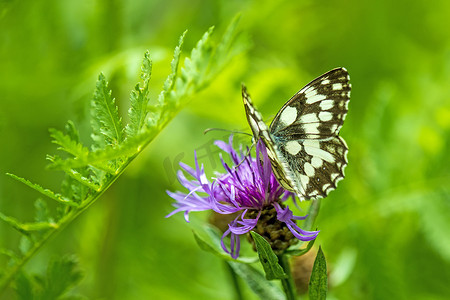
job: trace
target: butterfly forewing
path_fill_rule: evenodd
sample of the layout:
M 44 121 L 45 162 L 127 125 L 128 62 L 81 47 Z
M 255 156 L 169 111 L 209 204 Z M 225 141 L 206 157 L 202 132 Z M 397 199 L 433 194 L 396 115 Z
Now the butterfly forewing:
M 336 188 L 337 182 L 344 178 L 344 169 L 347 164 L 347 155 L 348 149 L 344 140 L 338 135 L 347 113 L 351 87 L 348 72 L 343 68 L 337 68 L 313 80 L 292 97 L 281 109 L 276 115 L 269 128 L 263 121 L 261 115 L 254 107 L 244 87 L 243 88 L 243 97 L 248 121 L 256 140 L 261 138 L 267 147 L 273 170 L 278 180 L 286 189 L 296 192 L 300 199 L 322 198 Z
M 349 80 L 348 72 L 343 68 L 339 68 L 330 71 L 312 81 L 292 97 L 282 108 L 274 118 L 270 127 L 270 132 L 275 135 L 284 136 L 290 136 L 298 139 L 311 138 L 321 138 L 338 134 L 347 113 L 351 87 Z
M 298 192 L 292 188 L 296 184 L 292 181 L 293 175 L 290 170 L 286 161 L 280 161 L 277 146 L 271 139 L 268 126 L 265 124 L 259 111 L 256 110 L 249 95 L 248 94 L 245 86 L 243 84 L 242 89 L 242 96 L 246 112 L 246 116 L 256 142 L 261 139 L 266 146 L 269 159 L 270 159 L 273 171 L 279 182 L 283 187 L 291 191 Z

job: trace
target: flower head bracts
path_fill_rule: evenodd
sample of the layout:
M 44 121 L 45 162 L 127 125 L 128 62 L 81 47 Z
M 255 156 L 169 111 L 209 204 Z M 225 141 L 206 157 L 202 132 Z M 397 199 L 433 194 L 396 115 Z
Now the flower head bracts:
M 195 155 L 195 169 L 180 162 L 180 167 L 194 179 L 188 180 L 181 170 L 177 174 L 180 182 L 189 192 L 188 194 L 177 192 L 168 192 L 169 196 L 177 201 L 173 204 L 176 209 L 167 216 L 168 217 L 178 212 L 184 211 L 185 219 L 189 223 L 188 214 L 192 211 L 212 210 L 220 214 L 242 213 L 228 224 L 228 228 L 222 237 L 222 248 L 234 258 L 239 257 L 240 243 L 240 236 L 254 229 L 258 222 L 262 211 L 270 207 L 275 207 L 278 221 L 284 223 L 296 238 L 303 241 L 313 240 L 317 235 L 319 231 L 304 231 L 295 224 L 295 220 L 302 220 L 307 217 L 295 217 L 288 207 L 284 208 L 279 204 L 294 195 L 282 187 L 274 176 L 265 146 L 260 140 L 256 145 L 256 159 L 242 153 L 242 148 L 238 153 L 232 146 L 232 135 L 227 143 L 217 140 L 215 144 L 230 155 L 233 166 L 228 166 L 221 157 L 222 164 L 227 173 L 217 174 L 217 177 L 210 182 L 206 177 L 203 166 L 199 166 L 197 158 Z M 226 247 L 224 240 L 229 234 L 231 239 L 230 250 Z M 257 212 L 251 214 L 254 218 L 245 218 L 248 211 Z

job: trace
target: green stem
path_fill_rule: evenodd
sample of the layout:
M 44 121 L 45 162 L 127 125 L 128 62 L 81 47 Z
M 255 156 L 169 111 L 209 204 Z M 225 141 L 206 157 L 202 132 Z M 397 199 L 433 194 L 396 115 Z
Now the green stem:
M 296 299 L 293 280 L 288 258 L 288 256 L 284 255 L 278 255 L 278 261 L 287 276 L 286 278 L 281 279 L 282 286 L 284 291 L 286 295 L 286 299 L 289 300 L 294 300 Z
M 236 296 L 235 299 L 238 300 L 244 300 L 241 289 L 239 284 L 238 277 L 234 270 L 226 260 L 225 263 L 225 264 L 231 279 L 233 287 L 234 287 L 235 295 Z
M 303 225 L 303 229 L 306 230 L 310 231 L 313 230 L 313 227 L 316 219 L 318 215 L 320 209 L 321 199 L 314 199 L 316 200 L 311 200 L 311 204 L 309 208 L 308 215 Z

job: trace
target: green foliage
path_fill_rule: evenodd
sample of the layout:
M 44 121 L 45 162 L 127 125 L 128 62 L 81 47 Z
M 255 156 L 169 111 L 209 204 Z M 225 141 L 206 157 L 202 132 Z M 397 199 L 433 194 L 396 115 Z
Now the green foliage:
M 216 229 L 210 226 L 205 226 L 204 230 L 208 237 L 208 239 L 204 238 L 199 234 L 193 230 L 194 238 L 200 248 L 204 251 L 209 252 L 213 254 L 221 259 L 226 260 L 242 263 L 253 263 L 257 261 L 254 257 L 246 257 L 242 255 L 235 259 L 231 258 L 229 254 L 224 252 L 220 245 L 220 235 L 218 234 Z
M 131 102 L 131 106 L 128 112 L 130 123 L 126 127 L 126 133 L 127 137 L 133 137 L 139 134 L 146 124 L 148 111 L 149 93 L 149 82 L 151 77 L 152 65 L 149 52 L 146 52 L 144 58 L 141 70 L 140 78 L 142 79 L 142 83 L 137 84 L 131 94 L 130 98 Z M 173 69 L 171 74 L 175 74 Z M 180 54 L 176 54 L 177 57 Z
M 92 132 L 91 136 L 94 142 L 92 149 L 101 149 L 105 147 L 105 145 L 114 146 L 121 144 L 123 140 L 123 128 L 122 119 L 119 117 L 118 108 L 115 103 L 115 99 L 111 97 L 112 92 L 109 88 L 105 76 L 100 73 L 96 86 L 93 99 L 91 112 L 92 116 Z
M 252 237 L 255 242 L 256 248 L 258 253 L 259 259 L 264 269 L 266 276 L 267 280 L 282 279 L 287 277 L 283 269 L 278 263 L 278 259 L 276 255 L 273 251 L 269 243 L 260 235 L 252 231 L 251 234 Z
M 0 219 L 1 219 L 23 234 L 28 235 L 32 231 L 40 231 L 52 228 L 57 228 L 58 225 L 54 223 L 46 222 L 42 222 L 24 223 L 20 222 L 14 218 L 7 216 L 3 215 L 5 214 L 0 213 Z
M 50 261 L 46 275 L 43 277 L 37 275 L 30 278 L 23 273 L 20 273 L 15 283 L 19 300 L 39 300 L 62 299 L 70 299 L 69 298 L 63 296 L 81 280 L 83 275 L 79 269 L 78 271 L 78 262 L 73 257 L 65 256 L 64 257 Z M 74 296 L 70 296 L 71 299 L 75 299 Z
M 309 284 L 309 298 L 312 300 L 325 300 L 327 295 L 328 286 L 327 273 L 327 269 L 326 260 L 322 250 L 320 246 L 316 256 Z
M 353 87 L 348 114 L 341 132 L 350 149 L 345 179 L 321 204 L 320 213 L 311 229 L 298 222 L 302 229 L 321 230 L 317 241 L 325 250 L 330 273 L 328 299 L 422 299 L 445 300 L 450 298 L 449 190 L 450 140 L 450 18 L 450 4 L 446 0 L 426 1 L 221 1 L 139 0 L 96 1 L 94 6 L 77 1 L 48 0 L 44 1 L 1 1 L 0 8 L 0 134 L 2 141 L 0 155 L 0 211 L 21 223 L 37 222 L 32 201 L 40 196 L 48 205 L 48 213 L 55 223 L 77 207 L 60 204 L 3 174 L 10 172 L 58 193 L 78 204 L 103 187 L 92 172 L 114 172 L 115 167 L 106 163 L 134 154 L 147 137 L 140 134 L 130 140 L 126 129 L 123 144 L 98 151 L 91 149 L 89 107 L 99 72 L 105 74 L 124 126 L 131 125 L 129 95 L 143 79 L 139 77 L 142 56 L 149 47 L 152 61 L 147 124 L 152 129 L 159 119 L 158 97 L 171 70 L 172 54 L 181 33 L 188 27 L 178 65 L 177 78 L 185 58 L 210 25 L 216 25 L 212 39 L 222 36 L 229 20 L 241 11 L 240 27 L 251 40 L 252 48 L 229 63 L 219 76 L 183 110 L 126 170 L 117 182 L 85 213 L 42 248 L 25 267 L 40 271 L 54 253 L 76 252 L 88 275 L 77 288 L 90 299 L 209 299 L 228 300 L 232 293 L 222 261 L 199 248 L 181 215 L 163 219 L 173 208 L 165 190 L 180 190 L 176 177 L 179 160 L 193 166 L 194 149 L 209 174 L 222 170 L 211 142 L 226 135 L 212 132 L 205 136 L 201 134 L 208 127 L 249 131 L 240 93 L 241 81 L 251 87 L 255 104 L 269 120 L 292 95 L 313 78 L 340 65 L 348 69 Z M 0 277 L 23 260 L 22 250 L 32 251 L 34 243 L 0 219 Z M 64 151 L 56 151 L 47 134 L 49 127 L 55 127 L 88 150 L 76 150 L 78 158 Z M 45 153 L 60 157 L 50 166 L 63 172 L 43 171 Z M 208 216 L 191 213 L 191 224 L 202 223 Z M 74 121 L 80 136 L 63 126 L 69 119 Z M 242 47 L 234 43 L 230 51 L 216 49 L 215 53 L 233 54 Z M 83 183 L 67 174 L 72 169 L 88 180 Z M 218 246 L 206 233 L 196 232 L 211 245 Z M 295 215 L 309 214 L 304 201 Z M 243 284 L 244 299 L 252 299 L 252 292 Z M 0 298 L 15 299 L 8 289 Z M 47 232 L 33 231 L 27 234 L 37 235 Z M 244 146 L 250 141 L 243 137 Z
M 16 283 L 16 288 L 18 299 L 23 300 L 34 300 L 38 298 L 34 295 L 34 294 L 32 281 L 22 273 L 21 273 L 17 276 Z
M 145 53 L 141 69 L 142 82 L 137 84 L 130 97 L 129 123 L 124 126 L 116 102 L 105 76 L 101 73 L 98 78 L 91 106 L 91 122 L 92 130 L 90 134 L 93 142 L 90 147 L 85 146 L 80 140 L 78 131 L 73 122 L 69 121 L 66 126 L 66 133 L 52 128 L 50 133 L 54 143 L 58 145 L 58 149 L 64 152 L 65 156 L 55 155 L 46 157 L 51 161 L 50 168 L 62 170 L 66 175 L 61 185 L 62 194 L 57 193 L 12 174 L 8 175 L 30 187 L 47 197 L 58 202 L 57 217 L 51 217 L 47 207 L 41 199 L 36 202 L 36 222 L 26 223 L 0 213 L 0 218 L 25 236 L 20 247 L 22 255 L 5 273 L 0 279 L 0 290 L 4 289 L 21 268 L 50 237 L 62 229 L 99 198 L 123 172 L 129 164 L 155 137 L 181 109 L 193 95 L 208 85 L 211 81 L 236 53 L 227 56 L 220 52 L 220 57 L 214 54 L 217 48 L 233 48 L 234 39 L 229 36 L 235 34 L 237 18 L 233 24 L 220 43 L 216 45 L 211 41 L 213 26 L 208 30 L 193 49 L 190 56 L 185 58 L 183 69 L 178 73 L 181 50 L 186 33 L 183 33 L 175 50 L 170 73 L 165 82 L 156 104 L 150 105 L 149 81 L 151 77 L 152 67 L 149 52 Z M 56 299 L 74 282 L 79 278 L 79 273 L 73 273 L 73 262 L 67 260 L 60 262 L 54 262 L 50 265 L 47 278 L 43 283 L 41 296 L 32 296 L 36 299 Z M 31 284 L 24 276 L 18 280 L 19 290 L 23 290 L 23 297 L 29 297 Z
M 48 189 L 46 189 L 37 184 L 31 183 L 30 181 L 23 178 L 17 176 L 13 174 L 7 173 L 7 175 L 21 182 L 42 194 L 43 195 L 60 203 L 71 206 L 77 206 L 77 203 L 74 202 L 60 194 L 54 192 Z
M 316 239 L 309 241 L 306 247 L 301 249 L 290 249 L 285 252 L 286 255 L 296 256 L 300 256 L 305 254 L 311 249 L 314 244 L 316 240 Z
M 233 269 L 248 285 L 253 292 L 261 299 L 268 299 L 272 300 L 285 299 L 284 295 L 278 286 L 277 286 L 272 282 L 267 280 L 265 276 L 259 271 L 250 265 L 237 263 L 238 262 L 228 262 Z

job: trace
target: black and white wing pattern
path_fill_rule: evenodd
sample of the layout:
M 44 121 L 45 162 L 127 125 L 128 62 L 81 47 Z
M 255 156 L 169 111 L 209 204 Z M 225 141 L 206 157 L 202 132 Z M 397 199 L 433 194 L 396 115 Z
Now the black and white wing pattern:
M 255 108 L 244 86 L 242 88 L 242 94 L 248 122 L 256 140 L 261 139 L 267 148 L 273 171 L 279 182 L 283 187 L 296 193 L 301 200 L 321 198 L 336 188 L 338 182 L 344 178 L 344 170 L 347 164 L 347 158 L 348 148 L 344 140 L 338 135 L 347 113 L 351 87 L 347 70 L 343 68 L 336 68 L 313 80 L 293 96 L 279 111 L 269 127 L 264 123 L 261 114 Z

